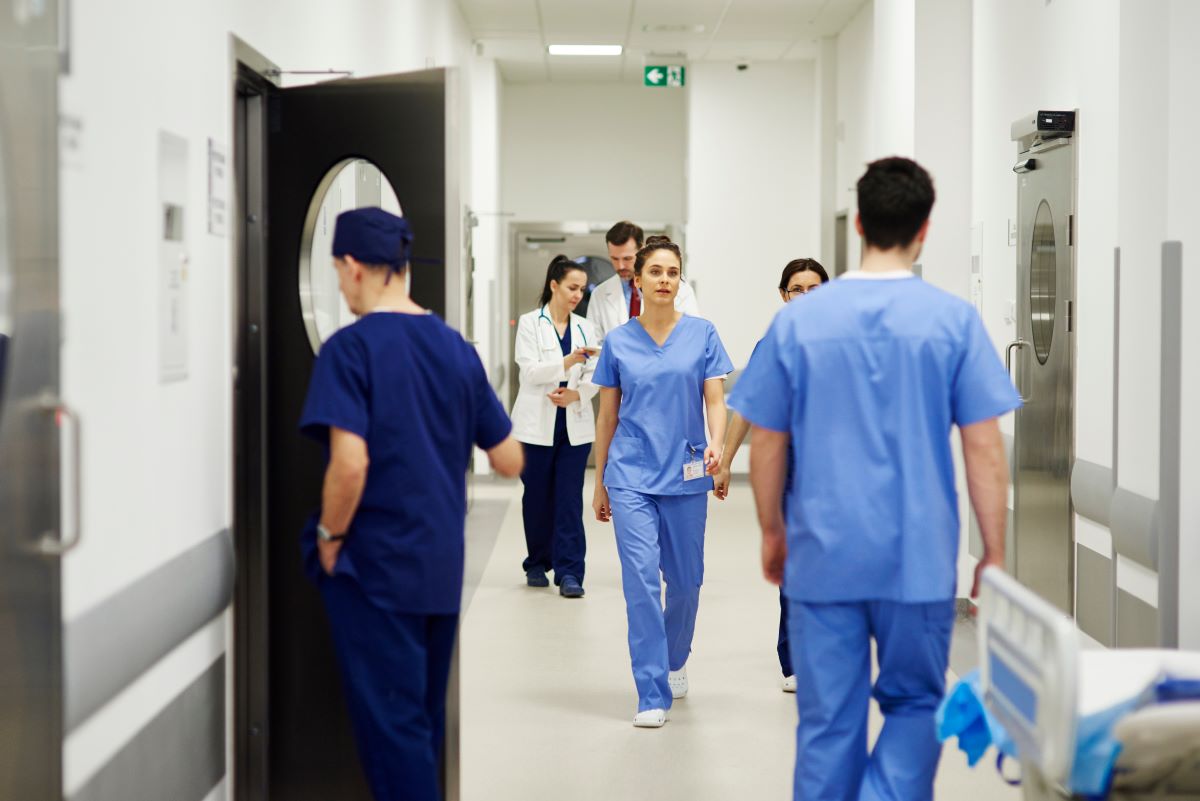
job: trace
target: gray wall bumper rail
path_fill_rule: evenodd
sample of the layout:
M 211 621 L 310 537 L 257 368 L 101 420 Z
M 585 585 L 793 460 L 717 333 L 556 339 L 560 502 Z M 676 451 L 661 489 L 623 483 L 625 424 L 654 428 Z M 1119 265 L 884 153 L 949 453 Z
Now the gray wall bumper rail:
M 171 651 L 226 609 L 231 601 L 235 578 L 235 564 L 231 536 L 225 529 L 151 572 L 66 625 L 64 632 L 65 729 L 71 731 Z

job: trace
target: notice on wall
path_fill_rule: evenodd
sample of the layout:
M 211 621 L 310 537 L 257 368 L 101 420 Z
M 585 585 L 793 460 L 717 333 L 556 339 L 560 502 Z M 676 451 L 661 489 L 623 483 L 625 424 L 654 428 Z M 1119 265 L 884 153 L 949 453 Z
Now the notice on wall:
M 158 253 L 159 317 L 159 382 L 166 383 L 185 380 L 188 375 L 188 330 L 187 297 L 189 256 L 187 246 L 186 227 L 188 216 L 187 199 L 188 142 L 180 136 L 160 131 L 158 149 Z
M 223 237 L 228 236 L 229 190 L 229 170 L 227 149 L 210 138 L 208 144 L 208 232 L 214 236 Z
M 982 316 L 983 312 L 983 290 L 981 264 L 983 235 L 982 230 L 982 222 L 978 222 L 971 227 L 971 264 L 969 294 L 971 303 L 975 306 L 978 313 Z

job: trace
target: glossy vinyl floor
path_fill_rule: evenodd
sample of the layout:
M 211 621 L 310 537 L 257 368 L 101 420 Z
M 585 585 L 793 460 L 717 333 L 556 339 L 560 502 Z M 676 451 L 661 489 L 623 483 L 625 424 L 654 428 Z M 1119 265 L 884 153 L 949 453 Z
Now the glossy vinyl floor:
M 760 578 L 757 530 L 749 487 L 740 483 L 725 503 L 710 499 L 706 549 L 706 572 L 692 656 L 688 664 L 690 696 L 676 703 L 664 729 L 635 729 L 631 724 L 637 703 L 629 664 L 619 566 L 611 525 L 596 523 L 585 508 L 588 551 L 585 599 L 565 600 L 555 590 L 526 588 L 520 564 L 525 554 L 520 509 L 520 484 L 478 485 L 477 499 L 510 499 L 492 552 L 462 626 L 462 781 L 464 801 L 616 800 L 691 801 L 790 798 L 796 712 L 794 696 L 782 693 L 775 647 L 778 613 L 777 590 Z M 1015 801 L 1021 793 L 1002 783 L 988 759 L 972 770 L 954 746 L 945 749 L 936 788 L 938 800 Z M 882 722 L 873 708 L 873 731 Z M 592 472 L 584 496 L 590 503 Z

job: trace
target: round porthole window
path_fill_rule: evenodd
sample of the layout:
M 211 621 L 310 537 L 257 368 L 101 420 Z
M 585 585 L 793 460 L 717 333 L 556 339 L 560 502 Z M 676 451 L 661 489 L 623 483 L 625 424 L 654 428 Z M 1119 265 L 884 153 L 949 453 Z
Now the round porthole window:
M 350 209 L 377 206 L 398 215 L 403 213 L 393 187 L 375 164 L 363 159 L 348 159 L 332 167 L 320 183 L 309 206 L 301 245 L 299 271 L 300 302 L 305 326 L 314 354 L 319 352 L 321 345 L 339 329 L 357 320 L 339 293 L 337 273 L 331 253 L 335 222 L 339 213 Z
M 1033 344 L 1036 356 L 1040 364 L 1045 364 L 1050 354 L 1056 321 L 1056 273 L 1057 269 L 1056 244 L 1053 218 L 1049 204 L 1043 200 L 1038 208 L 1033 228 L 1030 264 L 1029 286 Z

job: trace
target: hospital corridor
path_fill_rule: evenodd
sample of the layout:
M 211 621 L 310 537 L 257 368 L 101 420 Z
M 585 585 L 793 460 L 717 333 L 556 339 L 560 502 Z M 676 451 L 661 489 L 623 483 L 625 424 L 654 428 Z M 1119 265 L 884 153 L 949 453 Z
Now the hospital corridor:
M 0 801 L 1200 801 L 1200 329 L 1200 0 L 0 0 Z
M 611 531 L 594 521 L 587 524 L 590 578 L 587 605 L 568 604 L 552 592 L 525 587 L 517 569 L 524 552 L 517 494 L 505 486 L 477 487 L 476 502 L 489 505 L 489 524 L 471 531 L 491 553 L 472 598 L 462 633 L 463 757 L 463 797 L 506 801 L 541 797 L 566 782 L 577 799 L 654 798 L 669 801 L 739 798 L 785 798 L 791 788 L 795 696 L 783 692 L 773 645 L 779 604 L 771 587 L 760 581 L 755 532 L 746 522 L 754 513 L 749 484 L 740 484 L 723 504 L 713 503 L 706 546 L 707 575 L 689 676 L 692 685 L 686 700 L 672 707 L 669 738 L 655 737 L 653 732 L 628 732 L 625 710 L 629 682 L 618 563 Z M 947 747 L 935 787 L 936 798 L 969 798 L 979 801 L 1016 801 L 1022 794 L 990 770 L 970 771 L 962 754 Z M 963 622 L 965 642 L 956 644 L 951 656 L 959 670 L 974 669 L 973 624 Z M 878 710 L 872 710 L 872 731 L 879 730 Z

